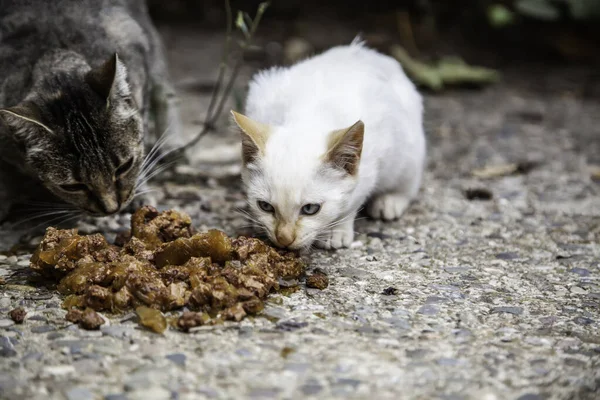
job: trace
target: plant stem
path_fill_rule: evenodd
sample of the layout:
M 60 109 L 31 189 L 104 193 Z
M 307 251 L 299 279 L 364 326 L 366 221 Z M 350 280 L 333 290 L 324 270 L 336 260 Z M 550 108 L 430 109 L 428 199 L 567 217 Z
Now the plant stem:
M 232 14 L 230 0 L 225 0 L 226 20 L 227 21 L 226 36 L 223 48 L 223 54 L 221 60 L 217 81 L 211 95 L 211 100 L 206 114 L 205 121 L 209 121 L 211 118 L 214 106 L 215 106 L 218 94 L 222 86 L 229 59 L 229 50 L 232 37 Z
M 232 90 L 242 65 L 244 52 L 250 47 L 254 35 L 258 27 L 264 13 L 268 5 L 268 2 L 260 4 L 255 17 L 250 28 L 247 38 L 240 43 L 240 55 L 236 61 L 224 90 L 219 94 L 223 84 L 225 74 L 229 61 L 229 54 L 232 35 L 232 15 L 229 0 L 225 0 L 227 17 L 227 33 L 222 60 L 216 85 L 213 91 L 210 104 L 208 109 L 202 130 L 189 142 L 181 147 L 177 153 L 182 153 L 188 148 L 192 147 L 205 135 L 214 128 L 214 125 L 219 117 Z

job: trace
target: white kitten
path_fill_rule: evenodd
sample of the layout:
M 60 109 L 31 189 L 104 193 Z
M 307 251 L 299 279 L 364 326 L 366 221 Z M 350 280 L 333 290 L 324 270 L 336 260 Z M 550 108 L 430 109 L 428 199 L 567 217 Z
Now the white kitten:
M 257 74 L 251 82 L 246 107 L 246 116 L 233 112 L 235 121 L 242 131 L 244 168 L 242 176 L 253 216 L 275 244 L 292 249 L 303 249 L 314 243 L 320 247 L 337 248 L 350 246 L 354 235 L 353 224 L 357 212 L 368 199 L 367 210 L 372 218 L 391 220 L 400 217 L 419 190 L 425 157 L 425 141 L 422 123 L 422 99 L 395 60 L 365 47 L 356 40 L 350 45 L 336 47 L 288 68 L 274 68 Z

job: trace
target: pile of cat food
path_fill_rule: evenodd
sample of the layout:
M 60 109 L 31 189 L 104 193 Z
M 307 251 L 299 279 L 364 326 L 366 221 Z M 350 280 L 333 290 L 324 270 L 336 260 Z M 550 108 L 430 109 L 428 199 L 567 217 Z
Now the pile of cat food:
M 31 268 L 47 277 L 58 281 L 57 290 L 66 297 L 62 307 L 69 310 L 68 319 L 84 326 L 95 326 L 101 323 L 95 316 L 95 311 L 122 312 L 135 309 L 142 324 L 158 332 L 164 331 L 169 323 L 185 331 L 197 326 L 228 320 L 238 321 L 248 315 L 255 315 L 263 309 L 263 302 L 271 291 L 279 290 L 279 281 L 295 280 L 304 274 L 305 263 L 294 254 L 276 250 L 258 239 L 242 237 L 233 239 L 217 229 L 195 234 L 189 216 L 172 210 L 161 212 L 150 206 L 143 206 L 132 216 L 131 231 L 117 238 L 114 244 L 109 244 L 101 234 L 80 236 L 75 229 L 61 230 L 49 226 L 42 241 L 31 258 Z M 177 318 L 167 321 L 162 313 L 184 307 L 192 311 L 187 311 Z

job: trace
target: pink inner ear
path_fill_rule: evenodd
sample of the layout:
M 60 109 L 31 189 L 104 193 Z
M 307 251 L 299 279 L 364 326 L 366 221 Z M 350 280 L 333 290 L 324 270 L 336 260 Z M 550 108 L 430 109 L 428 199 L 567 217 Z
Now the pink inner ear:
M 362 151 L 364 132 L 364 125 L 362 121 L 358 121 L 344 132 L 343 135 L 330 151 L 328 154 L 328 161 L 335 165 L 336 167 L 344 170 L 351 175 L 355 175 L 358 171 L 358 167 L 360 163 L 360 158 Z

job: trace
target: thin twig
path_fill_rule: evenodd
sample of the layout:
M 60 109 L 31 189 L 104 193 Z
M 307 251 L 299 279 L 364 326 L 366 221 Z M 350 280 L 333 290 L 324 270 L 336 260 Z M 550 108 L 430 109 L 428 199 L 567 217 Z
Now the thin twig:
M 226 11 L 227 15 L 227 33 L 224 48 L 224 52 L 219 71 L 217 82 L 212 94 L 211 100 L 202 129 L 195 137 L 186 144 L 179 148 L 177 152 L 182 153 L 187 149 L 196 145 L 198 141 L 210 131 L 214 129 L 214 126 L 219 117 L 232 90 L 242 65 L 244 52 L 251 46 L 252 40 L 264 13 L 269 3 L 265 2 L 260 4 L 255 17 L 245 37 L 240 43 L 240 54 L 235 63 L 228 81 L 223 91 L 219 93 L 223 85 L 225 73 L 229 64 L 230 48 L 232 36 L 232 15 L 229 0 L 225 0 Z
M 222 86 L 229 59 L 230 46 L 232 38 L 232 31 L 233 27 L 232 20 L 232 14 L 230 0 L 225 0 L 225 5 L 227 24 L 225 41 L 223 47 L 223 51 L 217 81 L 211 95 L 211 100 L 206 114 L 205 121 L 209 121 L 211 117 L 219 92 Z

